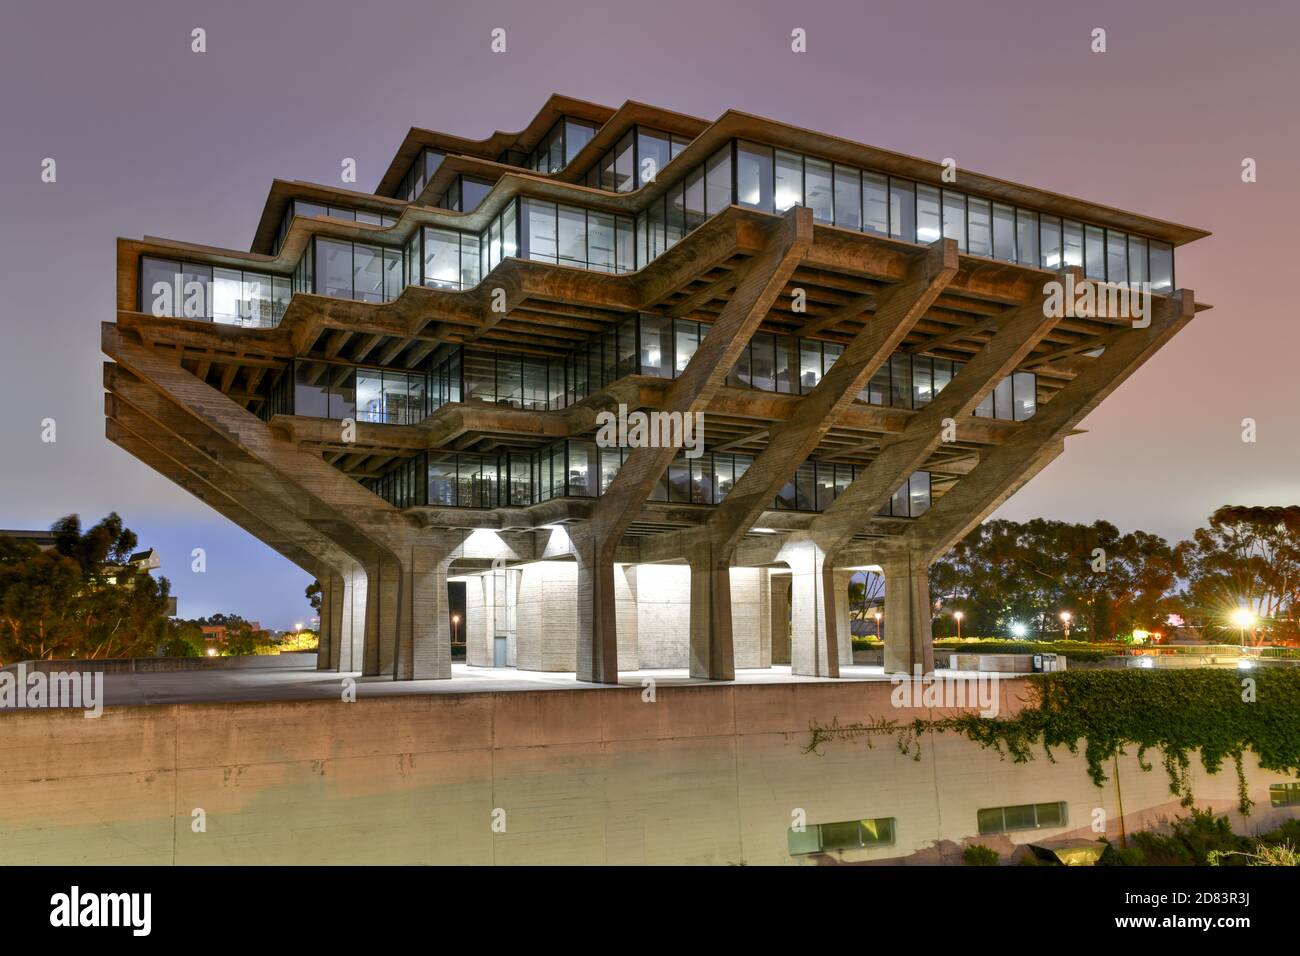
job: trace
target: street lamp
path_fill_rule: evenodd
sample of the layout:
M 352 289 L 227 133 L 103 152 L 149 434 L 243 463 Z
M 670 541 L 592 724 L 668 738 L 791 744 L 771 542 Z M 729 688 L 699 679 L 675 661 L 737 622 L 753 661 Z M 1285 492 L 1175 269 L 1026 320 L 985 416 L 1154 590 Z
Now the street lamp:
M 953 616 L 957 626 L 957 637 L 959 641 L 961 638 L 961 623 L 964 616 L 963 612 L 958 610 L 953 613 Z
M 1059 617 L 1063 624 L 1064 634 L 1063 639 L 1068 641 L 1069 637 L 1070 624 L 1072 617 L 1071 612 L 1067 611 L 1061 611 Z
M 1024 624 L 1017 622 L 1013 622 L 1010 627 L 1012 635 L 1017 638 L 1024 638 L 1027 633 L 1027 629 Z
M 1247 608 L 1241 607 L 1232 612 L 1232 623 L 1240 629 L 1241 633 L 1241 644 L 1245 646 L 1245 632 L 1247 628 L 1251 628 L 1253 635 L 1253 630 L 1256 619 L 1255 615 Z
M 452 644 L 456 643 L 457 631 L 457 627 L 461 617 L 457 614 L 453 614 L 451 618 L 453 627 Z
M 876 635 L 877 639 L 881 639 L 881 628 L 882 614 L 880 611 L 876 611 L 874 615 L 876 623 Z

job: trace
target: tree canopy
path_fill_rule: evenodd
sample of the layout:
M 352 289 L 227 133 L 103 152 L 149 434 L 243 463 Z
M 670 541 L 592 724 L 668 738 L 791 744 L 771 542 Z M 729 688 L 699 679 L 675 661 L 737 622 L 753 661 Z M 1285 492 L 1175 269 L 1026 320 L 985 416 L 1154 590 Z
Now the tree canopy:
M 0 661 L 78 657 L 91 659 L 151 655 L 168 630 L 169 583 L 166 578 L 155 578 L 129 561 L 138 539 L 114 512 L 84 532 L 79 517 L 71 514 L 52 525 L 55 547 L 44 551 L 31 541 L 0 538 Z

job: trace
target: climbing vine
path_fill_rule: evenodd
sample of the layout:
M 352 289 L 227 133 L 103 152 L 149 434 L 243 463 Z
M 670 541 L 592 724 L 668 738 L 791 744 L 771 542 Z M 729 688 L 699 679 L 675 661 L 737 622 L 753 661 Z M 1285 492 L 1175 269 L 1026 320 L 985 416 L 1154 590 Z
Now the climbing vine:
M 1043 674 L 1028 678 L 1029 696 L 1023 708 L 1009 718 L 983 718 L 974 713 L 934 720 L 897 721 L 881 720 L 866 724 L 812 726 L 808 752 L 819 753 L 826 742 L 894 735 L 901 751 L 920 759 L 920 741 L 926 732 L 955 732 L 1018 763 L 1030 761 L 1039 748 L 1052 761 L 1054 748 L 1063 747 L 1076 756 L 1082 748 L 1091 780 L 1099 787 L 1106 781 L 1105 762 L 1135 746 L 1139 765 L 1147 772 L 1153 768 L 1145 757 L 1150 751 L 1159 752 L 1173 792 L 1185 807 L 1192 805 L 1190 753 L 1197 750 L 1206 772 L 1216 774 L 1229 757 L 1236 767 L 1240 811 L 1246 815 L 1251 808 L 1243 762 L 1245 751 L 1253 751 L 1263 769 L 1290 774 L 1300 774 L 1300 668 L 1266 668 L 1247 673 L 1219 669 L 1082 671 Z

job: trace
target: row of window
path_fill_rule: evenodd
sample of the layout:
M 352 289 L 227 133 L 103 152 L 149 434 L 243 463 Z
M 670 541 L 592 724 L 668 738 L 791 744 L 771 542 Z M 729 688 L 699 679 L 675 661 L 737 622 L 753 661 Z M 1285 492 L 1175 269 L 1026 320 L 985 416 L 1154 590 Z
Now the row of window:
M 146 256 L 140 259 L 139 310 L 153 315 L 199 319 L 246 327 L 269 328 L 278 325 L 288 305 L 293 290 L 288 277 L 197 263 Z
M 493 183 L 462 175 L 457 175 L 435 204 L 441 208 L 464 213 L 469 213 L 475 210 L 491 190 Z
M 524 507 L 557 498 L 572 497 L 594 498 L 605 494 L 632 449 L 599 447 L 592 441 L 568 439 L 538 449 L 504 452 L 499 455 L 431 452 L 418 457 L 424 466 L 403 461 L 382 476 L 365 481 L 367 486 L 398 508 L 427 505 L 469 508 Z M 662 476 L 647 500 L 673 503 L 715 505 L 722 501 L 753 462 L 753 456 L 705 452 L 695 459 L 677 456 Z M 773 510 L 822 511 L 861 473 L 859 466 L 810 461 L 804 463 L 772 502 Z M 930 474 L 917 471 L 898 488 L 878 514 L 897 517 L 919 517 L 931 505 Z
M 417 424 L 429 415 L 428 384 L 425 374 L 388 369 L 357 367 L 310 361 L 294 360 L 291 375 L 285 375 L 277 385 L 292 386 L 292 406 L 278 409 L 291 414 L 339 420 L 349 418 L 359 422 L 406 425 Z M 281 404 L 278 397 L 270 403 L 278 408 Z
M 588 171 L 584 178 L 584 185 L 615 192 L 629 192 L 653 182 L 661 170 L 687 146 L 691 139 L 638 125 L 627 131 L 612 149 L 608 150 Z
M 815 222 L 927 244 L 939 238 L 953 238 L 962 252 L 1055 270 L 1064 266 L 1080 266 L 1089 278 L 1112 282 L 1150 282 L 1155 292 L 1171 292 L 1174 284 L 1173 247 L 1168 243 L 975 197 L 956 190 L 927 185 L 738 139 L 729 143 L 693 169 L 636 217 L 638 269 L 671 247 L 707 217 L 732 204 L 778 214 L 798 204 L 811 208 Z
M 278 254 L 289 231 L 292 221 L 296 217 L 324 217 L 385 227 L 395 225 L 398 216 L 389 215 L 331 205 L 312 203 L 300 200 L 291 200 L 281 220 L 271 254 Z
M 444 403 L 473 400 L 533 410 L 565 408 L 625 376 L 636 374 L 671 379 L 682 373 L 710 327 L 700 322 L 642 313 L 591 339 L 564 358 L 542 359 L 488 351 L 443 346 L 434 354 L 435 407 Z M 788 394 L 805 394 L 813 390 L 843 352 L 841 345 L 771 333 L 754 334 L 726 379 L 727 385 Z M 875 405 L 916 409 L 926 406 L 963 367 L 963 362 L 897 353 L 877 371 L 859 393 L 858 400 Z M 1036 375 L 1019 371 L 1001 380 L 975 410 L 975 416 L 1020 421 L 1030 418 L 1036 410 Z
M 891 845 L 895 842 L 896 818 L 871 819 L 807 825 L 802 831 L 792 828 L 787 831 L 788 849 L 791 856 L 838 850 L 848 850 Z M 1066 804 L 1062 802 L 981 809 L 977 814 L 979 835 L 987 835 L 1025 829 L 1059 828 L 1066 825 Z

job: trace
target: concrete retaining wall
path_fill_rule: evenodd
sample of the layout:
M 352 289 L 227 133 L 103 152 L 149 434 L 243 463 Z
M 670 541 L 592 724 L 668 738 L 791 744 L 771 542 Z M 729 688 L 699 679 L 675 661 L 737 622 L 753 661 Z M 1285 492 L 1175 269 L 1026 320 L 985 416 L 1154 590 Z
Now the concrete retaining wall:
M 902 754 L 891 739 L 828 742 L 820 756 L 805 752 L 810 721 L 842 724 L 931 713 L 891 707 L 888 682 L 660 687 L 652 704 L 636 688 L 362 698 L 358 703 L 323 701 L 155 706 L 112 709 L 96 720 L 68 710 L 0 713 L 0 863 L 160 864 L 363 863 L 481 864 L 598 863 L 794 864 L 883 861 L 933 862 L 958 859 L 962 842 L 974 839 L 1009 854 L 1018 843 L 1089 834 L 1094 808 L 1104 809 L 1111 834 L 1117 833 L 1118 801 L 1113 781 L 1100 791 L 1090 783 L 1081 757 L 1016 765 L 959 737 L 923 739 L 921 760 Z M 894 846 L 791 857 L 786 834 L 797 810 L 812 824 L 888 816 L 896 819 Z M 1118 761 L 1128 828 L 1185 813 L 1172 800 L 1163 771 L 1143 772 L 1133 754 Z M 1068 803 L 1068 827 L 976 838 L 979 808 L 1059 800 Z M 1199 804 L 1228 812 L 1237 805 L 1232 767 L 1211 778 L 1194 761 L 1193 784 Z M 1240 831 L 1272 825 L 1282 812 L 1270 808 L 1266 785 L 1284 780 L 1247 761 L 1255 816 L 1232 820 Z M 1003 712 L 1011 712 L 1024 689 L 1007 680 L 1001 687 Z M 493 832 L 495 810 L 504 812 L 505 832 Z M 201 810 L 206 832 L 195 832 Z

